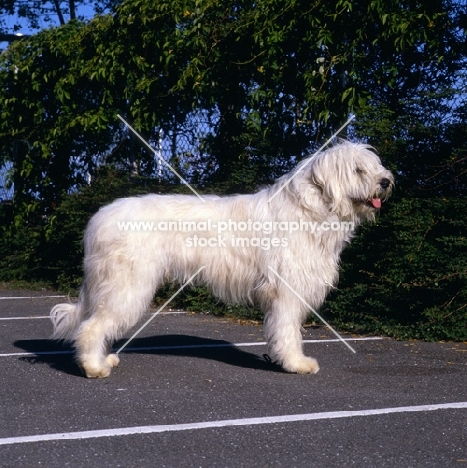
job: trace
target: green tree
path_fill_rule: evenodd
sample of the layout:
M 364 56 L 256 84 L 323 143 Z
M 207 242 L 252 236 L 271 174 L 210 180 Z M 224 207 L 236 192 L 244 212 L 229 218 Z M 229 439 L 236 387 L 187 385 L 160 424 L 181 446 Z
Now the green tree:
M 397 115 L 403 115 L 411 102 L 435 85 L 452 83 L 461 60 L 465 39 L 458 31 L 462 11 L 450 0 L 437 0 L 428 4 L 401 0 L 326 3 L 297 0 L 278 2 L 270 0 L 229 2 L 181 0 L 152 3 L 129 0 L 116 7 L 114 14 L 96 18 L 88 24 L 74 22 L 57 29 L 48 30 L 12 46 L 2 57 L 0 67 L 0 99 L 2 103 L 2 121 L 0 125 L 0 147 L 4 158 L 12 154 L 12 140 L 22 141 L 23 153 L 16 165 L 26 181 L 25 192 L 44 200 L 52 199 L 77 182 L 76 175 L 92 168 L 92 160 L 107 152 L 124 159 L 129 152 L 120 151 L 123 135 L 115 117 L 118 112 L 125 115 L 149 138 L 153 138 L 160 127 L 169 132 L 170 128 L 184 122 L 193 110 L 200 109 L 217 116 L 213 137 L 207 140 L 205 171 L 219 181 L 240 181 L 235 190 L 246 180 L 264 182 L 286 169 L 291 161 L 301 157 L 345 120 L 351 111 L 385 106 Z

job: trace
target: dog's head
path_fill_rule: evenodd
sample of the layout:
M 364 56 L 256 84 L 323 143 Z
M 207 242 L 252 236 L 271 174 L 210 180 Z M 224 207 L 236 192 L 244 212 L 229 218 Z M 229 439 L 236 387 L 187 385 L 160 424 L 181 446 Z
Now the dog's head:
M 391 172 L 382 165 L 378 156 L 367 145 L 343 142 L 302 162 L 299 168 L 300 174 L 297 178 L 302 190 L 304 181 L 313 185 L 312 192 L 317 190 L 328 211 L 334 213 L 341 219 L 350 219 L 356 221 L 372 220 L 384 201 L 391 195 L 394 184 L 394 178 Z M 316 197 L 305 196 L 312 203 L 316 202 Z

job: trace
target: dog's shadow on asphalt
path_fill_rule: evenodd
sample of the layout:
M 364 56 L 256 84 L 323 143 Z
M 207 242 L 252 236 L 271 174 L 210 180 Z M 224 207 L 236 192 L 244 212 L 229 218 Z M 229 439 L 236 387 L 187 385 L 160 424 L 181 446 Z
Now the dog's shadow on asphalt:
M 243 350 L 228 341 L 204 338 L 188 335 L 162 335 L 135 339 L 121 352 L 125 354 L 147 354 L 165 356 L 184 356 L 217 361 L 234 366 L 251 369 L 282 373 L 284 372 L 280 366 L 271 362 L 266 355 L 258 355 Z M 32 355 L 20 356 L 19 359 L 33 365 L 44 363 L 56 370 L 75 376 L 83 376 L 81 370 L 74 359 L 73 350 L 56 341 L 48 340 L 19 340 L 14 342 L 15 346 Z M 113 346 L 114 352 L 120 348 L 127 341 L 122 339 Z

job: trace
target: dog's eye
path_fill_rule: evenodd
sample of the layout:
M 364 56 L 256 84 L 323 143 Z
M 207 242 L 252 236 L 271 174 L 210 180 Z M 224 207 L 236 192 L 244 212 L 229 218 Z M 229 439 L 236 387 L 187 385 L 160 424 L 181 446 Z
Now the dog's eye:
M 356 173 L 360 175 L 364 174 L 364 170 L 358 167 L 355 170 Z

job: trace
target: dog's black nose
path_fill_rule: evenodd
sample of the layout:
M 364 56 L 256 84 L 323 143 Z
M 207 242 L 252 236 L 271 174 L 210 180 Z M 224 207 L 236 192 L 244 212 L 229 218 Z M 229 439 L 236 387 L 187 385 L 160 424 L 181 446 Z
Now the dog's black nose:
M 383 189 L 387 189 L 390 185 L 390 183 L 391 183 L 389 179 L 385 178 L 383 178 L 382 180 L 381 178 L 380 184 Z

